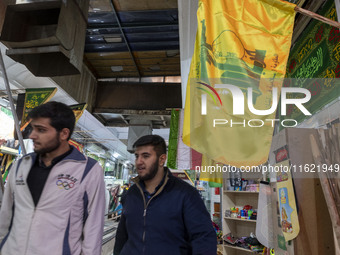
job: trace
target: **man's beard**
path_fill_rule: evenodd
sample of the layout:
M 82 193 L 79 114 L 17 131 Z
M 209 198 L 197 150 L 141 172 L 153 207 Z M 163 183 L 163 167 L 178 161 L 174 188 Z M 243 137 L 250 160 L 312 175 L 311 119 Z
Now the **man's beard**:
M 61 143 L 58 138 L 59 137 L 59 133 L 58 133 L 55 138 L 54 140 L 53 140 L 47 145 L 46 146 L 39 149 L 35 149 L 34 147 L 34 152 L 36 152 L 38 154 L 44 155 L 44 154 L 52 152 L 60 147 Z
M 147 174 L 143 176 L 139 176 L 139 179 L 143 181 L 147 181 L 153 179 L 156 175 L 158 171 L 159 159 L 157 159 L 152 165 L 150 169 L 150 173 L 147 173 Z

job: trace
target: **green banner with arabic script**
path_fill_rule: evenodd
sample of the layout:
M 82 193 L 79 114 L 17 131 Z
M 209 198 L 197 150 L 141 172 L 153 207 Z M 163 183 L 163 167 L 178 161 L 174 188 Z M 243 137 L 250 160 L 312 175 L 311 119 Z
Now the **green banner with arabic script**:
M 82 103 L 80 104 L 71 105 L 69 106 L 73 111 L 75 115 L 76 121 L 77 122 L 79 120 L 87 106 L 87 104 L 86 103 Z
M 312 20 L 298 40 L 291 52 L 287 66 L 286 79 L 283 86 L 288 87 L 298 87 L 308 89 L 311 93 L 311 99 L 304 105 L 312 115 L 323 108 L 323 107 L 337 99 L 340 95 L 340 88 L 339 84 L 340 72 L 340 30 L 317 20 Z M 335 5 L 333 0 L 328 0 L 324 6 L 319 10 L 319 14 L 337 22 L 337 17 Z M 295 119 L 298 123 L 310 117 L 305 115 L 294 105 L 288 105 L 287 116 L 280 118 L 291 119 Z M 298 97 L 292 94 L 286 98 Z
M 34 88 L 32 89 L 26 89 L 25 100 L 25 102 L 21 124 L 21 130 L 22 130 L 29 124 L 28 113 L 34 108 L 38 106 L 47 102 L 53 97 L 57 90 L 57 88 Z

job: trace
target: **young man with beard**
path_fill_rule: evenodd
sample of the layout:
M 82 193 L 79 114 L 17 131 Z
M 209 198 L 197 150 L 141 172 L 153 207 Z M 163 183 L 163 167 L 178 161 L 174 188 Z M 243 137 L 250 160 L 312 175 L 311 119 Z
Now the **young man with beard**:
M 136 159 L 135 164 L 138 175 L 135 179 L 135 184 L 128 190 L 123 209 L 123 213 L 117 230 L 116 239 L 114 250 L 114 255 L 210 255 L 216 255 L 217 251 L 217 240 L 210 217 L 201 198 L 197 190 L 189 184 L 173 176 L 167 167 L 164 167 L 166 159 L 166 145 L 164 139 L 156 135 L 148 135 L 140 138 L 134 143 L 135 155 Z
M 31 121 L 32 131 L 29 138 L 33 140 L 35 152 L 24 156 L 13 164 L 11 168 L 5 190 L 3 202 L 0 213 L 0 255 L 17 255 L 21 254 L 32 255 L 59 255 L 63 254 L 74 255 L 101 255 L 101 250 L 105 202 L 105 191 L 102 167 L 94 160 L 86 157 L 68 143 L 75 125 L 75 117 L 73 112 L 67 105 L 57 102 L 49 102 L 33 109 L 29 114 Z

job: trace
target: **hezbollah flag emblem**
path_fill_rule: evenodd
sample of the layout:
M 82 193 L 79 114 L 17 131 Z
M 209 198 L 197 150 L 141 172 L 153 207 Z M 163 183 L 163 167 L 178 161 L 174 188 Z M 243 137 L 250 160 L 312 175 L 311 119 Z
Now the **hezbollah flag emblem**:
M 198 26 L 195 45 L 195 49 L 191 64 L 186 97 L 183 137 L 183 142 L 214 161 L 239 167 L 259 165 L 267 161 L 275 122 L 275 112 L 286 68 L 290 47 L 295 15 L 294 4 L 278 0 L 200 0 L 198 11 Z

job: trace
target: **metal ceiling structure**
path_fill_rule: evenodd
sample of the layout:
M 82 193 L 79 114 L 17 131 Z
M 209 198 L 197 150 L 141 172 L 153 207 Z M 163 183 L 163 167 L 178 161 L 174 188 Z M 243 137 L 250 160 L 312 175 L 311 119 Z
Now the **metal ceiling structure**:
M 96 101 L 93 113 L 102 123 L 110 129 L 117 127 L 127 127 L 150 122 L 153 129 L 160 129 L 169 128 L 170 120 L 170 108 L 182 108 L 181 100 L 179 34 L 177 0 L 148 0 L 136 1 L 126 0 L 122 1 L 118 0 L 113 1 L 107 0 L 91 0 L 89 9 L 85 45 L 84 61 L 98 81 L 98 87 Z
M 89 13 L 86 38 L 85 57 L 94 74 L 98 79 L 113 78 L 163 76 L 180 76 L 179 39 L 177 9 L 173 10 L 136 11 L 130 12 L 95 12 Z

